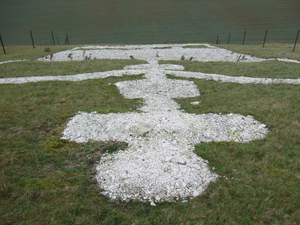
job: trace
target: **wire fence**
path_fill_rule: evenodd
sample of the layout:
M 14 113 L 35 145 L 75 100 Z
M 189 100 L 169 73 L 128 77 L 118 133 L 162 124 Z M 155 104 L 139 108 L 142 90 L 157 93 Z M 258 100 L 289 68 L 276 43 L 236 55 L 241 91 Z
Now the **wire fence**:
M 34 31 L 30 30 L 26 32 L 15 33 L 5 36 L 0 34 L 0 38 L 3 50 L 5 53 L 5 48 L 4 44 L 9 45 L 32 45 L 32 47 L 46 45 L 69 45 L 70 43 L 75 45 L 86 44 L 143 44 L 176 43 L 198 43 L 221 44 L 255 45 L 260 45 L 264 46 L 271 43 L 292 44 L 294 45 L 293 50 L 294 51 L 298 42 L 299 30 L 287 28 L 283 28 L 279 29 L 237 30 L 229 31 L 213 29 L 205 31 L 190 30 L 186 32 L 180 32 L 176 30 L 170 30 L 167 32 L 163 32 L 156 34 L 147 31 L 148 35 L 141 34 L 141 31 L 136 30 L 135 32 L 117 31 L 109 33 L 104 33 L 92 32 L 90 33 L 78 32 L 71 30 L 70 34 L 59 31 Z

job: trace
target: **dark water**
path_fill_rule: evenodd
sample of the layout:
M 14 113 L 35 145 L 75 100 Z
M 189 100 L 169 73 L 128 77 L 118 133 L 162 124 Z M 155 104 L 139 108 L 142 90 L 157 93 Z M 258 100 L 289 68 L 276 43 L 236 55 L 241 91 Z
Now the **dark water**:
M 218 35 L 221 43 L 227 43 L 230 32 L 230 43 L 241 44 L 243 40 L 244 30 L 247 30 L 244 44 L 262 44 L 266 29 L 268 29 L 267 42 L 294 43 L 300 24 L 300 0 L 214 0 L 210 1 L 198 0 L 78 0 L 0 0 L 0 33 L 5 44 L 24 45 L 31 45 L 30 30 L 32 30 L 34 39 L 36 45 L 53 44 L 51 31 L 53 31 L 55 44 L 64 44 L 67 33 L 71 44 L 135 44 L 158 43 L 181 43 L 198 42 L 215 43 Z

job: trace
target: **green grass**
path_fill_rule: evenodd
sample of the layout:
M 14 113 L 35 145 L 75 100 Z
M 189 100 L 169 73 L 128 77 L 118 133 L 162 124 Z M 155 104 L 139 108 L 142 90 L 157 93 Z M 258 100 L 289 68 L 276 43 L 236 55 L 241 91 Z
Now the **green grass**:
M 72 75 L 84 73 L 101 72 L 111 70 L 120 70 L 124 68 L 124 66 L 128 65 L 145 63 L 144 61 L 131 59 L 125 60 L 115 60 L 103 59 L 101 60 L 81 61 L 59 62 L 55 62 L 47 63 L 39 61 L 22 62 L 12 63 L 8 63 L 1 65 L 0 72 L 0 78 L 17 77 L 37 76 L 62 75 Z
M 154 207 L 138 202 L 125 202 L 113 201 L 101 195 L 95 180 L 95 165 L 103 153 L 126 148 L 126 144 L 114 142 L 110 143 L 93 143 L 79 144 L 59 139 L 67 121 L 79 111 L 89 112 L 96 111 L 101 113 L 134 111 L 141 103 L 140 99 L 125 99 L 120 95 L 116 86 L 108 85 L 122 80 L 141 79 L 143 75 L 72 82 L 42 82 L 17 85 L 7 84 L 0 86 L 0 224 L 297 224 L 300 219 L 300 114 L 299 85 L 274 84 L 270 85 L 222 83 L 192 79 L 199 88 L 201 96 L 176 100 L 186 112 L 199 114 L 206 113 L 237 113 L 251 116 L 267 125 L 270 132 L 265 139 L 243 144 L 230 142 L 210 143 L 202 143 L 196 146 L 195 153 L 209 161 L 209 165 L 220 177 L 216 183 L 212 183 L 203 194 L 187 203 L 161 203 Z M 96 62 L 88 61 L 85 68 L 80 72 L 87 72 L 89 64 L 97 72 Z M 278 67 L 278 74 L 289 77 L 286 67 Z M 212 69 L 220 70 L 227 65 L 216 63 Z M 11 75 L 25 74 L 20 66 Z M 228 73 L 238 73 L 236 67 L 228 66 Z M 106 69 L 113 68 L 115 63 L 106 61 Z M 202 70 L 203 66 L 200 62 L 200 66 L 194 65 L 194 70 Z M 200 105 L 190 105 L 191 101 L 201 101 Z M 255 65 L 259 75 L 262 69 L 259 65 Z M 65 68 L 65 72 L 71 74 L 74 70 Z M 275 62 L 270 62 L 270 68 L 277 66 Z M 21 55 L 26 58 L 26 50 Z M 30 61 L 23 64 L 32 65 Z M 49 71 L 54 70 L 50 65 Z M 253 75 L 255 68 L 251 68 Z
M 300 78 L 300 63 L 295 63 L 285 62 L 274 60 L 255 63 L 246 63 L 224 62 L 199 62 L 193 61 L 183 60 L 181 61 L 160 61 L 161 64 L 178 64 L 184 66 L 186 71 L 197 72 L 226 75 L 235 76 L 255 77 L 262 78 L 288 78 L 295 79 Z M 293 52 L 291 50 L 293 45 L 285 45 L 273 44 L 271 45 L 267 45 L 263 48 L 262 46 L 252 45 L 216 45 L 214 46 L 225 48 L 234 52 L 237 52 L 263 58 L 287 58 L 296 60 L 300 61 L 300 50 Z
M 219 47 L 227 49 L 232 51 L 257 56 L 255 57 L 268 58 L 285 58 L 294 59 L 300 61 L 300 48 L 299 44 L 297 44 L 294 52 L 293 53 L 294 44 L 278 44 L 275 43 L 271 44 L 266 44 L 264 48 L 262 45 L 230 45 L 232 44 L 226 45 L 224 44 L 220 45 L 216 45 L 214 46 Z
M 1 51 L 0 58 L 0 62 L 10 60 L 21 59 L 25 59 L 34 60 L 43 56 L 70 49 L 77 46 L 73 45 L 47 46 L 38 46 L 34 48 L 31 46 L 23 46 L 7 45 L 9 46 L 5 46 L 6 51 L 6 55 L 2 52 Z M 50 48 L 50 52 L 45 52 L 45 48 Z
M 8 49 L 8 54 L 0 55 L 0 62 L 5 61 L 19 59 L 28 59 L 31 61 L 25 61 L 13 63 L 6 63 L 1 65 L 0 70 L 0 78 L 16 77 L 37 76 L 60 75 L 70 75 L 83 73 L 100 72 L 111 70 L 119 70 L 124 68 L 124 66 L 128 65 L 145 63 L 144 61 L 131 59 L 129 60 L 112 60 L 106 59 L 100 60 L 60 62 L 55 62 L 47 63 L 39 61 L 35 61 L 35 59 L 42 57 L 42 56 L 52 54 L 56 52 L 63 51 L 72 48 L 76 46 L 54 46 L 50 47 L 51 52 L 44 52 L 45 47 L 41 47 L 41 46 L 34 48 L 26 46 L 10 46 Z
M 209 48 L 205 45 L 198 44 L 200 45 L 188 45 L 182 47 L 184 48 Z
M 159 63 L 166 64 L 178 64 L 184 66 L 186 71 L 207 73 L 234 76 L 256 77 L 261 78 L 287 78 L 296 79 L 300 77 L 300 64 L 296 63 L 283 62 L 277 61 L 268 61 L 256 63 L 245 63 L 223 62 L 207 62 L 185 61 L 162 61 Z

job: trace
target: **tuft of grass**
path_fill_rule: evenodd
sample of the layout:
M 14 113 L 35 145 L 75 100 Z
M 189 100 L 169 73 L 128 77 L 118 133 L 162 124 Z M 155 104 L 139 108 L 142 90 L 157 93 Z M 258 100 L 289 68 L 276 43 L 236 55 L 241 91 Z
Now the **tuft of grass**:
M 205 45 L 185 45 L 187 46 L 183 46 L 183 48 L 210 48 Z
M 167 46 L 163 47 L 156 47 L 153 49 L 171 49 L 173 47 L 171 46 Z
M 128 145 L 124 143 L 114 142 L 110 142 L 110 144 L 106 146 L 103 150 L 105 152 L 111 154 L 119 150 L 120 150 L 124 151 L 128 146 Z

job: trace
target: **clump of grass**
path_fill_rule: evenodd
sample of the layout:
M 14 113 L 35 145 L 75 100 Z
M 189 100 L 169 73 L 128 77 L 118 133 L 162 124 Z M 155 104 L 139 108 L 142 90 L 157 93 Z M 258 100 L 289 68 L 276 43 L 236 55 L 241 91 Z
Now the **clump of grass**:
M 183 48 L 210 48 L 205 45 L 185 45 L 187 46 L 183 46 Z
M 167 46 L 163 47 L 156 47 L 153 49 L 171 49 L 173 47 L 171 46 Z
M 127 147 L 127 144 L 123 143 L 116 142 L 112 142 L 104 148 L 103 151 L 107 153 L 111 154 L 119 150 L 120 150 L 124 151 Z

